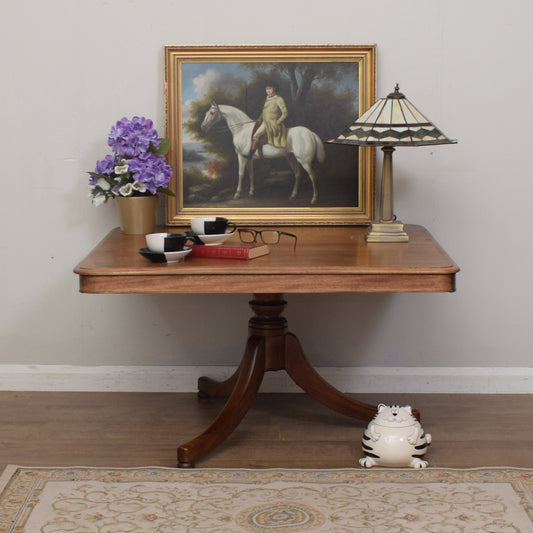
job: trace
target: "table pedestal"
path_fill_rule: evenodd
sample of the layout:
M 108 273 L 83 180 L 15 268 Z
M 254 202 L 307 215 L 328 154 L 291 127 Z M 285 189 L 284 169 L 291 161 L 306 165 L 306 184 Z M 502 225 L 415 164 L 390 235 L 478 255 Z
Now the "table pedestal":
M 333 410 L 350 417 L 369 422 L 376 413 L 376 407 L 355 400 L 340 392 L 321 377 L 308 362 L 296 336 L 288 332 L 287 320 L 281 315 L 287 305 L 281 294 L 255 294 L 250 305 L 255 314 L 249 321 L 249 333 L 243 358 L 236 372 L 230 378 L 220 383 L 205 377 L 200 377 L 198 383 L 200 397 L 229 397 L 227 403 L 214 421 L 202 434 L 178 448 L 178 467 L 194 467 L 194 462 L 215 448 L 234 431 L 249 409 L 259 389 L 265 372 L 285 369 L 294 382 L 312 397 Z

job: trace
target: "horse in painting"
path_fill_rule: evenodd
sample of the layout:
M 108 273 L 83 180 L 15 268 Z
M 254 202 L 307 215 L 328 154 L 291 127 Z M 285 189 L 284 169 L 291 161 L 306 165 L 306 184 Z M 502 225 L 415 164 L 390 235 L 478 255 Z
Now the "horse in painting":
M 275 147 L 268 144 L 262 147 L 262 157 L 266 159 L 286 157 L 295 178 L 291 199 L 296 199 L 301 178 L 300 164 L 305 169 L 311 181 L 313 192 L 311 204 L 316 204 L 318 197 L 316 178 L 312 165 L 315 160 L 321 163 L 325 160 L 325 151 L 323 143 L 316 133 L 303 126 L 296 126 L 287 129 L 287 142 L 285 147 Z M 227 105 L 219 105 L 213 101 L 204 118 L 200 128 L 207 133 L 215 123 L 225 121 L 232 135 L 234 148 L 238 159 L 238 185 L 233 199 L 238 199 L 242 193 L 243 179 L 247 169 L 250 184 L 249 195 L 254 196 L 254 184 L 253 159 L 261 157 L 256 151 L 251 160 L 247 157 L 251 151 L 252 136 L 255 122 L 242 111 L 235 107 Z

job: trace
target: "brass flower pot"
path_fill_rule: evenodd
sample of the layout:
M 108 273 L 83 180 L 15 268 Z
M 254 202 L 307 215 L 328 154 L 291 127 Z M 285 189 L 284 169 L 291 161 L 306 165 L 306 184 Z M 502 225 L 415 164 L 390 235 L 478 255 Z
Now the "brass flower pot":
M 158 195 L 151 196 L 127 197 L 117 197 L 116 200 L 118 208 L 120 220 L 120 227 L 123 233 L 128 234 L 147 234 L 155 231 L 156 223 L 158 200 Z

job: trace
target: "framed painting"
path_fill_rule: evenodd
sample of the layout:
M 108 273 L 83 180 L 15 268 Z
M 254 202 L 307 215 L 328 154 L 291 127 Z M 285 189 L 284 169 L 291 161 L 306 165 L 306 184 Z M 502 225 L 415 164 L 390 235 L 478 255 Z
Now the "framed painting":
M 372 222 L 374 207 L 374 149 L 327 143 L 346 130 L 354 120 L 375 102 L 375 45 L 214 46 L 199 46 L 165 46 L 165 95 L 166 135 L 170 139 L 169 162 L 174 170 L 172 189 L 176 195 L 168 198 L 166 213 L 167 225 L 188 225 L 190 218 L 198 216 L 225 216 L 237 223 L 268 225 L 366 224 Z

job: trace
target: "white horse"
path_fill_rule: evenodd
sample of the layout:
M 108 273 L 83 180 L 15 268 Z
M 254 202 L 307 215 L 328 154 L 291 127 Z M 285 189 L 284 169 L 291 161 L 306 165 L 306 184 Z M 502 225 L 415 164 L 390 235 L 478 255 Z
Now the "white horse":
M 295 182 L 291 196 L 291 200 L 297 196 L 301 174 L 299 164 L 305 169 L 312 183 L 313 193 L 311 204 L 316 204 L 318 197 L 318 193 L 315 176 L 312 165 L 315 158 L 320 162 L 325 161 L 325 151 L 324 146 L 318 135 L 307 128 L 302 126 L 298 126 L 287 129 L 287 142 L 285 147 L 275 147 L 271 145 L 264 145 L 262 149 L 264 158 L 271 158 L 286 157 L 295 176 Z M 248 169 L 250 184 L 249 195 L 254 196 L 254 181 L 252 161 L 245 156 L 250 154 L 254 121 L 238 108 L 227 105 L 219 105 L 213 102 L 206 114 L 201 125 L 202 131 L 207 132 L 216 123 L 224 119 L 231 132 L 233 139 L 234 148 L 238 158 L 238 185 L 234 196 L 235 200 L 240 197 L 242 190 L 242 184 L 245 170 Z M 253 159 L 260 157 L 256 150 Z

